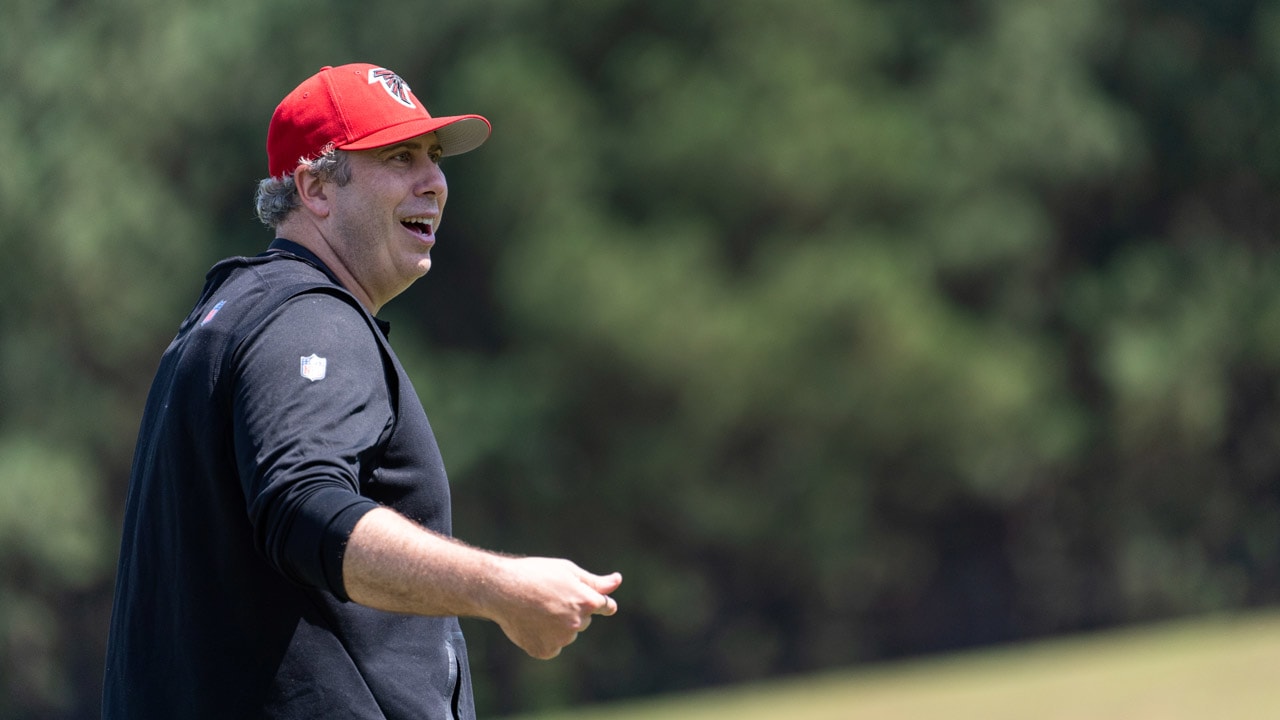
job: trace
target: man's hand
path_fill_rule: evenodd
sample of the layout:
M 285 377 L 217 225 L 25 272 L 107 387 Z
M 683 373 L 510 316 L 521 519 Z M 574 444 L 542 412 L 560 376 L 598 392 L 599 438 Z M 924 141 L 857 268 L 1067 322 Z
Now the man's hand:
M 609 595 L 620 586 L 623 577 L 618 573 L 602 576 L 589 573 L 568 560 L 532 557 L 532 558 L 502 558 L 497 585 L 504 590 L 499 593 L 499 601 L 492 611 L 492 619 L 500 626 L 511 641 L 533 657 L 541 659 L 554 658 L 582 632 L 587 629 L 593 615 L 611 615 L 617 612 L 617 602 Z
M 387 508 L 377 508 L 366 513 L 351 532 L 343 560 L 344 587 L 352 600 L 380 610 L 432 616 L 452 615 L 485 618 L 498 623 L 511 641 L 535 658 L 551 659 L 588 627 L 593 615 L 613 615 L 619 607 L 610 596 L 623 582 L 620 573 L 603 576 L 591 574 L 566 559 L 512 557 L 481 550 L 425 529 Z

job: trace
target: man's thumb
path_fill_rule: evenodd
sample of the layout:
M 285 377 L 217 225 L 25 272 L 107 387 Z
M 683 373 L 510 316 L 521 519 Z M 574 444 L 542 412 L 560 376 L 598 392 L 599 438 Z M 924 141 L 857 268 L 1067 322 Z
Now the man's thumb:
M 622 574 L 615 572 L 609 575 L 603 576 L 588 574 L 588 583 L 597 591 L 603 594 L 608 594 L 613 592 L 622 584 Z

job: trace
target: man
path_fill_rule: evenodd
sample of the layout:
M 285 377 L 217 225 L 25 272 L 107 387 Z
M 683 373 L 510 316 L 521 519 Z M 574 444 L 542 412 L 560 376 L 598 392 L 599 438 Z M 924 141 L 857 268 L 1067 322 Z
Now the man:
M 105 718 L 473 718 L 474 710 L 466 652 L 456 616 L 487 618 L 532 657 L 554 658 L 595 616 L 613 614 L 620 575 L 596 576 L 563 559 L 507 557 L 451 540 L 450 499 L 444 467 L 426 415 L 375 314 L 427 270 L 448 193 L 439 158 L 470 151 L 488 139 L 490 124 L 478 115 L 433 118 L 398 76 L 384 68 L 358 64 L 324 68 L 286 96 L 272 116 L 267 143 L 269 177 L 258 185 L 258 212 L 278 237 L 262 256 L 224 260 L 210 271 L 204 290 L 162 359 L 144 411 L 131 475 L 106 667 Z

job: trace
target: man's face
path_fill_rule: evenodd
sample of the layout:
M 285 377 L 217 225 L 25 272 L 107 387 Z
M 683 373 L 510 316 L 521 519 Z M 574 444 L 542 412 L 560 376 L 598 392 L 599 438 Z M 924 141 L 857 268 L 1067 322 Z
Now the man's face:
M 400 143 L 371 150 L 350 152 L 351 180 L 344 187 L 330 182 L 325 189 L 331 197 L 328 242 L 351 275 L 375 304 L 381 306 L 431 269 L 430 251 L 433 246 L 447 196 L 447 185 L 439 164 L 440 148 L 435 133 L 430 133 Z

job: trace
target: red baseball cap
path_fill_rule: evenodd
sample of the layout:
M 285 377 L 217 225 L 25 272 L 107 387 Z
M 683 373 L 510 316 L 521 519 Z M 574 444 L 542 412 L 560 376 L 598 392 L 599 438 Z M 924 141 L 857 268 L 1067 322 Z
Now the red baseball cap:
M 303 82 L 283 99 L 274 112 L 268 129 L 267 150 L 270 176 L 276 178 L 292 173 L 301 161 L 317 158 L 329 145 L 342 150 L 361 150 L 381 147 L 432 132 L 436 132 L 444 156 L 461 154 L 474 149 L 486 141 L 491 131 L 490 121 L 479 115 L 432 117 L 403 80 L 394 72 L 374 65 L 360 63 L 336 67 L 326 66 Z

